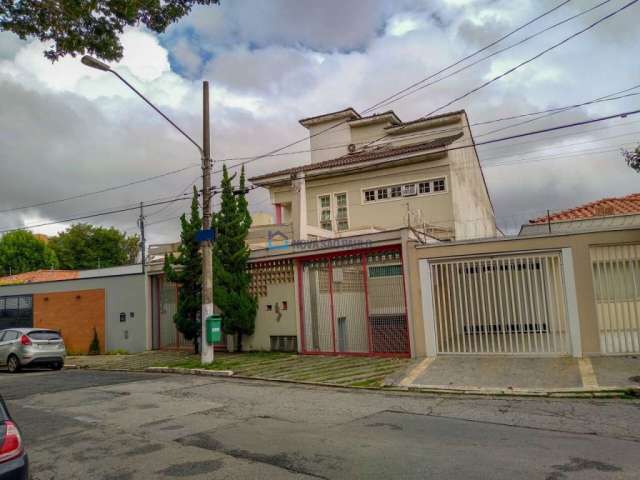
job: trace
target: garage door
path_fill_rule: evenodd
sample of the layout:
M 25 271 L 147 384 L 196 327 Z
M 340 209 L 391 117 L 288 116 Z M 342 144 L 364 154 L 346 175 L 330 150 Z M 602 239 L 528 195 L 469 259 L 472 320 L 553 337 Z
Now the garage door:
M 612 246 L 595 246 L 590 249 L 594 290 L 597 311 L 601 352 L 607 354 L 640 353 L 640 244 L 629 244 Z
M 430 263 L 430 276 L 435 342 L 437 354 L 492 354 L 561 355 L 570 353 L 570 344 L 562 272 L 562 263 L 560 251 L 542 254 L 500 255 L 447 260 Z

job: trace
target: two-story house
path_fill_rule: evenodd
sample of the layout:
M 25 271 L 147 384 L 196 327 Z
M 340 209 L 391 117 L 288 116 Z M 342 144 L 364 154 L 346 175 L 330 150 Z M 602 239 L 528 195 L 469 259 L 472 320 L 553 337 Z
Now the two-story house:
M 290 228 L 296 240 L 342 237 L 395 229 L 410 226 L 442 240 L 496 237 L 495 217 L 465 111 L 458 111 L 403 123 L 393 111 L 361 117 L 352 107 L 339 111 L 303 119 L 299 122 L 308 129 L 310 137 L 310 163 L 250 178 L 251 183 L 268 189 L 275 212 L 275 224 Z

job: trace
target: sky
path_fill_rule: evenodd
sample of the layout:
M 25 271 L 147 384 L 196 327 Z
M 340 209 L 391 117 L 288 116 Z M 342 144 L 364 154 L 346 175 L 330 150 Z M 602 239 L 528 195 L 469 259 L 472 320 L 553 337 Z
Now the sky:
M 211 82 L 214 184 L 219 184 L 223 159 L 256 156 L 304 137 L 307 133 L 297 120 L 351 106 L 360 111 L 471 53 L 562 2 L 558 0 L 272 0 L 221 0 L 219 6 L 198 7 L 160 35 L 135 27 L 123 33 L 124 58 L 112 66 L 196 139 L 201 139 L 202 79 Z M 160 201 L 182 195 L 199 182 L 199 152 L 112 75 L 85 67 L 76 56 L 52 63 L 41 54 L 47 46 L 35 40 L 23 41 L 10 33 L 0 31 L 0 231 Z M 640 191 L 640 176 L 625 165 L 620 148 L 634 148 L 640 141 L 640 114 L 571 129 L 479 147 L 479 153 L 499 227 L 513 233 L 521 223 L 539 215 L 605 197 L 619 196 Z M 516 71 L 442 110 L 466 109 L 471 124 L 593 100 L 640 84 L 639 40 L 640 8 L 639 2 Z M 611 0 L 596 9 L 381 109 L 393 109 L 403 121 L 419 118 L 524 61 L 631 1 Z M 574 109 L 520 126 L 485 135 L 490 130 L 511 126 L 515 120 L 472 127 L 476 141 L 639 109 L 639 95 Z M 179 237 L 178 215 L 189 208 L 188 200 L 169 204 L 146 207 L 148 243 L 176 241 Z M 493 52 L 596 5 L 603 0 L 573 0 L 482 54 Z M 308 152 L 260 159 L 246 165 L 248 177 L 309 162 Z M 99 225 L 114 226 L 130 233 L 138 232 L 136 210 L 86 220 Z M 250 210 L 272 212 L 266 191 L 260 188 L 249 193 Z M 129 187 L 40 206 L 22 208 L 133 182 Z M 63 222 L 33 230 L 51 235 L 69 226 Z M 308 149 L 308 139 L 289 150 Z M 137 181 L 180 170 L 152 181 Z M 225 160 L 230 167 L 239 161 Z

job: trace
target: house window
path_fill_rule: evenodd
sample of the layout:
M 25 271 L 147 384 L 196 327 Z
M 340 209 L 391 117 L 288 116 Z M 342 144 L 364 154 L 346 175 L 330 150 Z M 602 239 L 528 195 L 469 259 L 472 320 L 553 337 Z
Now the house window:
M 332 230 L 331 205 L 331 197 L 328 195 L 324 195 L 319 197 L 320 211 L 320 227 L 326 230 Z
M 335 200 L 337 208 L 336 211 L 336 226 L 338 231 L 348 230 L 349 226 L 348 218 L 347 193 L 339 193 L 335 195 Z
M 33 325 L 33 304 L 31 295 L 25 295 L 23 296 L 14 296 L 0 297 L 0 330 L 7 328 L 27 328 Z
M 364 202 L 367 203 L 392 199 L 398 199 L 404 197 L 410 197 L 418 195 L 429 195 L 438 192 L 446 192 L 446 187 L 445 178 L 439 178 L 432 180 L 425 180 L 399 185 L 392 185 L 377 187 L 375 189 L 363 190 L 364 194 Z
M 364 192 L 365 198 L 365 202 L 368 202 L 375 201 L 376 197 L 375 192 L 375 190 L 368 190 Z
M 405 184 L 407 185 L 403 185 L 403 195 L 406 196 L 412 196 L 416 195 L 416 185 L 414 184 Z
M 372 278 L 400 276 L 402 275 L 402 265 L 397 264 L 395 265 L 389 265 L 369 266 L 369 277 Z

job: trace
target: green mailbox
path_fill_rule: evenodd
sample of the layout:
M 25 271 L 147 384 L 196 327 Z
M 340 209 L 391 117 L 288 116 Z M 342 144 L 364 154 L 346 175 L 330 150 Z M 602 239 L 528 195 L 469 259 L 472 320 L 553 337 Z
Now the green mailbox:
M 221 315 L 212 315 L 208 317 L 207 316 L 206 321 L 207 343 L 211 345 L 220 342 L 222 338 L 221 323 Z

